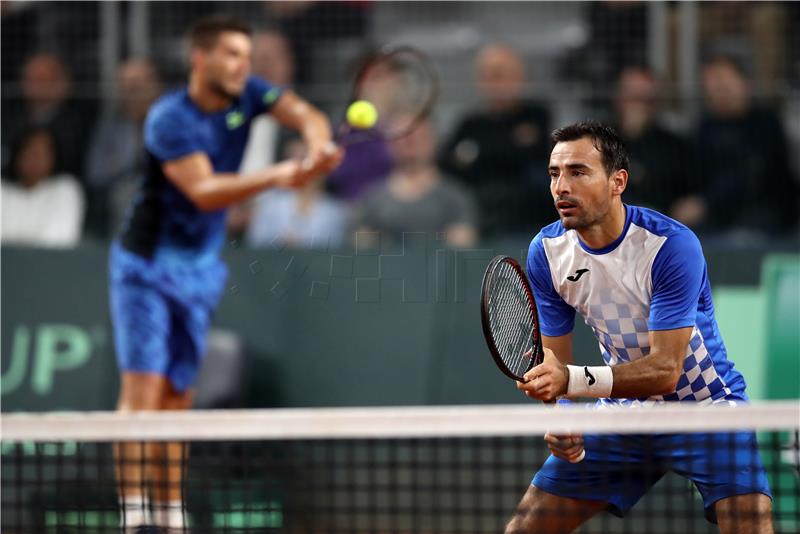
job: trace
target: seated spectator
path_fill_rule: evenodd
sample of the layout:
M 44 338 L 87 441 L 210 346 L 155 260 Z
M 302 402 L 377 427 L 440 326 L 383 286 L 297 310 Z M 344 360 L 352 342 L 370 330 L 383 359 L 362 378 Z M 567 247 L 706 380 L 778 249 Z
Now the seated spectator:
M 286 245 L 296 248 L 317 249 L 328 250 L 342 245 L 346 231 L 348 214 L 345 205 L 330 197 L 325 191 L 323 181 L 313 181 L 300 190 L 280 189 L 272 189 L 264 192 L 253 201 L 245 237 L 248 245 L 255 247 L 281 247 Z M 299 160 L 304 156 L 305 146 L 299 139 L 287 142 L 282 159 L 294 158 Z
M 340 247 L 343 241 L 347 220 L 347 212 L 344 206 L 326 194 L 321 181 L 313 181 L 300 190 L 273 190 L 256 200 L 255 210 L 247 232 L 247 244 L 256 247 L 281 247 L 285 245 L 296 248 L 318 249 L 327 250 Z
M 385 181 L 393 166 L 388 145 L 383 139 L 378 138 L 365 140 L 361 131 L 344 129 L 341 133 L 345 145 L 354 138 L 359 138 L 358 142 L 348 145 L 342 163 L 327 179 L 328 190 L 338 198 L 348 202 L 355 202 L 376 185 Z M 361 82 L 361 98 L 374 104 L 380 115 L 381 111 L 387 108 L 392 99 L 389 95 L 396 93 L 396 73 L 390 68 L 381 66 L 368 69 Z
M 59 152 L 54 134 L 48 129 L 36 127 L 22 133 L 12 151 L 8 172 L 3 179 L 2 192 L 2 244 L 15 244 L 46 247 L 70 247 L 76 245 L 80 240 L 84 211 L 84 201 L 80 186 L 73 176 L 56 173 Z
M 89 205 L 87 230 L 100 238 L 112 235 L 124 218 L 124 211 L 130 203 L 136 190 L 136 184 L 143 172 L 143 123 L 150 106 L 161 92 L 161 84 L 155 68 L 148 59 L 133 59 L 121 64 L 117 74 L 117 103 L 111 115 L 102 119 L 95 129 L 86 161 L 86 183 L 89 195 Z
M 387 181 L 378 185 L 368 193 L 358 205 L 355 216 L 355 226 L 359 246 L 379 246 L 378 242 L 366 242 L 377 233 L 382 241 L 399 242 L 405 232 L 425 232 L 432 238 L 437 238 L 437 234 L 444 234 L 446 244 L 456 247 L 472 246 L 476 240 L 476 211 L 472 197 L 458 185 L 443 177 L 435 165 L 436 140 L 432 124 L 426 119 L 409 135 L 392 142 L 390 146 L 394 162 L 394 168 Z
M 461 121 L 444 145 L 440 158 L 442 169 L 456 177 L 472 191 L 479 202 L 483 234 L 530 231 L 556 219 L 552 203 L 548 201 L 546 168 L 550 119 L 548 111 L 540 105 L 524 99 L 525 71 L 523 59 L 517 51 L 506 45 L 492 44 L 482 49 L 476 59 L 477 90 L 484 101 L 484 109 L 470 114 Z
M 252 41 L 252 70 L 253 74 L 267 80 L 274 85 L 287 88 L 293 85 L 295 65 L 290 46 L 285 36 L 276 30 L 261 30 L 254 33 Z M 276 162 L 281 151 L 283 142 L 278 122 L 267 113 L 254 120 L 250 130 L 250 135 L 240 167 L 240 172 L 246 173 L 265 168 Z
M 658 120 L 658 85 L 652 73 L 646 68 L 633 66 L 624 69 L 619 79 L 614 102 L 617 129 L 627 146 L 630 157 L 630 179 L 625 192 L 626 202 L 650 208 L 675 216 L 671 209 L 677 201 L 688 194 L 692 181 L 691 175 L 692 169 L 688 144 L 682 138 L 663 127 Z M 696 221 L 681 221 L 690 224 Z
M 718 56 L 707 62 L 703 69 L 703 85 L 707 110 L 697 126 L 695 140 L 699 156 L 698 169 L 701 182 L 697 184 L 700 195 L 694 198 L 694 210 L 702 216 L 703 229 L 710 232 L 758 237 L 764 235 L 785 234 L 793 230 L 797 222 L 797 186 L 790 168 L 786 138 L 777 116 L 770 110 L 753 105 L 749 84 L 742 68 L 732 57 Z
M 32 126 L 44 126 L 51 130 L 62 153 L 57 172 L 66 172 L 80 178 L 83 167 L 83 161 L 95 115 L 93 108 L 87 101 L 75 98 L 72 89 L 71 75 L 66 65 L 55 55 L 47 53 L 37 53 L 29 58 L 24 65 L 20 76 L 21 94 L 21 101 L 9 102 L 3 114 L 3 143 L 13 142 L 21 132 Z
M 287 38 L 280 31 L 269 29 L 255 31 L 252 41 L 252 71 L 254 75 L 261 77 L 280 87 L 289 88 L 293 85 L 295 68 L 294 58 Z M 240 167 L 240 172 L 247 173 L 267 167 L 279 160 L 288 142 L 293 139 L 294 133 L 280 127 L 279 123 L 270 114 L 263 114 L 253 120 L 249 136 Z M 228 212 L 227 226 L 229 237 L 236 239 L 245 237 L 253 217 L 253 207 L 259 203 L 257 198 L 229 207 Z M 269 195 L 269 190 L 261 195 Z

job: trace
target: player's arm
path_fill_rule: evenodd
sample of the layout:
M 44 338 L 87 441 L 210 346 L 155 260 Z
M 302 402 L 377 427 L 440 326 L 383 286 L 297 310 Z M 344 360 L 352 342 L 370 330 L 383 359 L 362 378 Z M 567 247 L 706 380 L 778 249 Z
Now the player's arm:
M 313 174 L 303 170 L 299 161 L 293 160 L 282 162 L 265 169 L 243 175 L 231 173 L 215 173 L 211 162 L 205 153 L 195 152 L 179 159 L 163 163 L 162 168 L 166 177 L 201 211 L 212 211 L 221 209 L 246 199 L 263 190 L 273 187 L 298 187 L 313 178 Z
M 338 166 L 343 156 L 343 151 L 332 143 L 332 132 L 330 124 L 327 118 L 322 112 L 292 91 L 286 89 L 270 109 L 271 113 L 279 123 L 286 127 L 299 132 L 308 148 L 308 153 L 304 161 L 304 168 L 308 169 L 313 168 L 320 174 L 327 174 Z
M 610 396 L 616 398 L 633 398 L 668 394 L 675 391 L 677 383 L 682 372 L 683 365 L 693 328 L 687 327 L 671 330 L 652 330 L 648 333 L 651 350 L 650 354 L 635 361 L 629 362 L 612 367 L 613 385 Z
M 566 366 L 572 361 L 565 361 L 558 350 L 545 351 L 545 359 L 542 364 L 530 370 L 525 376 L 527 383 L 517 385 L 530 397 L 546 401 L 553 400 L 562 395 L 593 397 L 629 398 L 646 397 L 674 392 L 682 370 L 682 365 L 693 327 L 687 327 L 678 329 L 649 332 L 651 350 L 650 354 L 635 361 L 612 366 Z

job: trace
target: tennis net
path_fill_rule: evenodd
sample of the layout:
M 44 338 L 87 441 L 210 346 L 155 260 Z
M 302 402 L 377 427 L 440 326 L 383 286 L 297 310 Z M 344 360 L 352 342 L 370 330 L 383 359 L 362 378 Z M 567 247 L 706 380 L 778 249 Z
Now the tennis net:
M 761 460 L 766 468 L 773 497 L 772 514 L 776 532 L 800 532 L 800 453 L 798 446 L 800 403 L 787 401 L 733 407 L 674 404 L 624 409 L 597 409 L 579 405 L 554 408 L 532 405 L 338 409 L 289 409 L 246 411 L 199 411 L 184 413 L 82 413 L 4 414 L 2 420 L 2 529 L 3 533 L 64 532 L 119 532 L 120 518 L 114 444 L 135 443 L 143 450 L 160 443 L 179 442 L 178 454 L 158 461 L 183 468 L 184 476 L 163 478 L 163 484 L 178 486 L 180 512 L 186 527 L 168 532 L 426 533 L 501 533 L 548 454 L 542 438 L 546 431 L 598 434 L 583 466 L 605 462 L 619 469 L 617 475 L 585 484 L 590 495 L 607 484 L 620 484 L 623 492 L 635 493 L 636 484 L 654 485 L 623 519 L 602 511 L 580 528 L 579 532 L 717 532 L 716 527 L 705 518 L 702 496 L 690 481 L 672 472 L 659 449 L 667 435 L 671 447 L 686 450 L 736 448 L 736 465 L 723 461 L 710 465 L 715 472 L 736 471 L 745 479 L 754 475 L 741 458 L 749 458 L 746 444 L 730 440 L 728 432 L 757 432 Z M 635 459 L 612 452 L 619 435 L 642 444 L 643 456 Z M 152 519 L 160 512 L 154 499 L 146 505 Z M 144 454 L 137 461 L 147 470 Z

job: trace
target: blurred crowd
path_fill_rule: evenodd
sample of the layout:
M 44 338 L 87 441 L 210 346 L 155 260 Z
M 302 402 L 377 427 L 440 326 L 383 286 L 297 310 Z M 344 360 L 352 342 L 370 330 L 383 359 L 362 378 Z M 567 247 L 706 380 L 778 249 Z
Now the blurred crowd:
M 449 124 L 437 124 L 434 116 L 406 138 L 387 143 L 376 141 L 352 146 L 340 168 L 324 182 L 311 184 L 301 191 L 274 190 L 229 211 L 230 238 L 255 246 L 335 248 L 359 239 L 370 245 L 401 239 L 404 232 L 426 232 L 453 247 L 472 246 L 478 239 L 532 234 L 555 219 L 546 169 L 550 131 L 556 127 L 548 101 L 531 93 L 532 79 L 521 51 L 506 43 L 486 43 L 474 53 L 474 90 L 481 104 Z M 758 98 L 753 89 L 753 74 L 735 54 L 716 52 L 705 55 L 698 77 L 702 84 L 703 108 L 689 128 L 679 132 L 663 121 L 665 96 L 661 81 L 637 55 L 615 57 L 609 76 L 612 96 L 596 104 L 586 118 L 598 118 L 613 124 L 626 140 L 631 156 L 630 182 L 623 198 L 627 203 L 651 207 L 678 219 L 701 234 L 748 243 L 769 238 L 798 238 L 798 174 L 792 167 L 788 137 L 772 103 Z M 142 125 L 149 107 L 166 88 L 154 63 L 146 57 L 130 57 L 117 71 L 114 104 L 101 112 L 76 94 L 69 67 L 56 52 L 31 52 L 18 67 L 19 99 L 5 100 L 2 115 L 3 172 L 2 195 L 2 242 L 68 248 L 86 238 L 109 239 L 117 232 L 143 172 Z M 310 53 L 295 42 L 290 27 L 258 29 L 254 35 L 253 73 L 282 86 L 293 87 L 310 74 L 301 71 L 297 55 Z M 247 171 L 302 154 L 303 144 L 266 115 L 254 122 L 241 170 Z

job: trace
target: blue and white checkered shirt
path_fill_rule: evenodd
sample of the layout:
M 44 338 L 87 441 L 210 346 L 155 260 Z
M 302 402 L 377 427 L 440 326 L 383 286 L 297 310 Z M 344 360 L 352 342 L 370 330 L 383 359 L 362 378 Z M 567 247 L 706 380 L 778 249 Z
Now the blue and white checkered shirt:
M 603 359 L 611 366 L 640 359 L 650 353 L 649 331 L 693 327 L 683 364 L 683 372 L 673 393 L 641 399 L 601 399 L 600 404 L 636 404 L 655 401 L 680 401 L 717 402 L 746 399 L 744 379 L 729 360 L 715 320 L 706 264 L 699 241 L 691 230 L 658 212 L 643 208 L 626 206 L 626 221 L 621 237 L 602 249 L 591 249 L 581 242 L 575 230 L 566 230 L 559 221 L 546 227 L 533 239 L 529 249 L 527 267 L 538 308 L 542 334 L 546 336 L 561 336 L 573 331 L 575 311 L 581 314 L 597 338 Z

